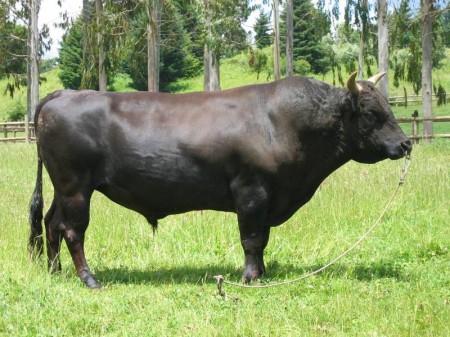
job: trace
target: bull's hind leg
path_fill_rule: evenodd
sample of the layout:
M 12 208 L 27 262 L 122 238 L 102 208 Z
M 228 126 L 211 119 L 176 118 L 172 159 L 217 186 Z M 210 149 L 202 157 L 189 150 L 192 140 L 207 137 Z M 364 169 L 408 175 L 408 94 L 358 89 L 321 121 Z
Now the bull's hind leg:
M 89 215 L 90 197 L 93 192 L 87 193 L 78 192 L 68 197 L 62 197 L 61 200 L 63 219 L 63 236 L 65 240 L 75 266 L 78 275 L 83 282 L 90 288 L 100 288 L 101 286 L 95 279 L 93 274 L 88 266 L 85 256 L 84 245 L 85 232 L 88 226 L 89 220 Z
M 54 198 L 52 202 L 51 206 L 45 217 L 45 221 L 47 244 L 47 253 L 49 270 L 53 273 L 61 271 L 60 257 L 59 257 L 62 238 L 61 225 L 61 213 L 57 205 L 56 198 Z
M 241 242 L 245 256 L 245 267 L 243 277 L 245 282 L 249 282 L 257 279 L 262 276 L 265 271 L 265 267 L 263 257 L 263 253 L 269 239 L 270 229 L 265 223 L 267 211 L 267 193 L 263 186 L 256 184 L 248 185 L 238 180 L 234 181 L 232 186 L 238 218 Z

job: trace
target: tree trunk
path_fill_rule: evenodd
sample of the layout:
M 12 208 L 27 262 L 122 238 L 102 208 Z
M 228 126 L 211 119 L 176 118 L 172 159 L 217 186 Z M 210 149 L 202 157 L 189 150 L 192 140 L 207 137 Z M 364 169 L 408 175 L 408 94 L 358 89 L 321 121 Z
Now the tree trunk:
M 383 95 L 387 98 L 389 94 L 388 59 L 388 50 L 389 40 L 388 33 L 387 10 L 387 0 L 378 0 L 378 72 L 386 72 L 386 75 L 382 77 L 379 83 L 379 89 Z
M 273 0 L 274 12 L 273 10 L 274 20 L 274 46 L 273 50 L 274 64 L 274 78 L 275 80 L 279 80 L 281 76 L 280 75 L 280 52 L 279 48 L 280 44 L 279 25 L 279 0 Z
M 205 43 L 204 48 L 204 83 L 203 90 L 206 91 L 210 91 L 210 54 L 209 49 L 207 43 Z
M 106 92 L 107 88 L 107 77 L 105 65 L 105 54 L 103 42 L 102 25 L 102 20 L 101 18 L 103 14 L 103 7 L 102 0 L 95 0 L 96 12 L 96 20 L 98 32 L 97 35 L 97 41 L 98 45 L 99 57 L 98 61 L 99 61 L 98 67 L 99 73 L 99 92 Z
M 358 64 L 358 78 L 359 80 L 363 80 L 364 74 L 364 47 L 363 28 L 361 28 L 359 45 Z M 362 26 L 364 25 L 362 22 Z
M 159 81 L 160 59 L 160 22 L 162 6 L 162 0 L 157 0 L 148 3 L 148 16 L 147 31 L 148 53 L 148 92 L 159 92 Z
M 289 77 L 293 75 L 293 0 L 287 0 L 286 4 L 287 18 L 286 16 L 287 23 L 286 21 L 287 26 L 286 59 L 286 76 Z
M 422 24 L 422 97 L 423 115 L 426 119 L 432 117 L 432 13 L 432 0 L 421 0 Z M 433 126 L 432 121 L 423 121 L 423 130 L 424 138 L 430 140 L 433 133 Z
M 210 45 L 210 43 L 213 37 L 211 27 L 212 10 L 210 4 L 210 0 L 204 0 L 205 12 L 205 22 L 207 34 L 207 40 L 205 41 L 204 52 L 204 91 L 213 91 L 220 90 L 220 57 L 217 51 L 213 50 Z
M 88 62 L 88 55 L 87 57 L 88 49 L 88 27 L 90 19 L 90 15 L 89 0 L 83 0 L 82 5 L 82 9 L 83 29 L 83 33 L 82 37 L 83 41 L 82 40 L 83 49 L 82 54 L 83 52 L 83 71 L 86 71 Z
M 368 20 L 367 15 L 368 15 L 367 10 L 367 0 L 361 0 L 361 7 L 360 20 L 361 24 L 359 52 L 358 59 L 358 80 L 362 80 L 364 76 L 364 62 L 365 44 L 367 32 L 366 31 L 368 27 L 368 22 L 365 20 Z
M 39 38 L 38 23 L 38 15 L 40 4 L 40 0 L 29 0 L 28 3 L 29 7 L 28 36 L 28 60 L 27 69 L 28 67 L 27 76 L 27 113 L 31 121 L 34 118 L 35 110 L 39 100 L 39 74 L 38 61 L 39 57 L 38 52 L 38 42 Z
M 210 91 L 214 91 L 221 90 L 220 83 L 220 60 L 219 55 L 213 52 L 211 52 L 209 60 L 210 62 Z

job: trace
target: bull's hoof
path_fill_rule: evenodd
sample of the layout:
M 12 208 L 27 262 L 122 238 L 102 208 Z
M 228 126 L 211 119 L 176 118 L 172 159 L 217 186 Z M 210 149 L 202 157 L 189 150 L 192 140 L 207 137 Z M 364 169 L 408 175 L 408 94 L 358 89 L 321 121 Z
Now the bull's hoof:
M 252 272 L 244 272 L 244 274 L 242 278 L 243 282 L 243 283 L 248 284 L 259 279 L 263 274 L 263 272 L 261 271 L 254 271 Z
M 97 290 L 101 290 L 102 287 L 100 283 L 96 281 L 92 273 L 88 272 L 85 272 L 80 275 L 81 282 L 82 281 L 88 288 Z
M 52 261 L 48 261 L 48 269 L 51 274 L 55 274 L 60 272 L 62 271 L 61 264 L 59 260 L 54 260 Z

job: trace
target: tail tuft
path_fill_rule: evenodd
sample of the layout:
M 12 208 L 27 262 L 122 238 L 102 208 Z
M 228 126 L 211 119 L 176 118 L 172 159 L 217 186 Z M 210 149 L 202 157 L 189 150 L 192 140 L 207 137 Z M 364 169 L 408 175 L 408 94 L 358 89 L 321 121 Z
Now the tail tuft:
M 42 162 L 40 158 L 38 158 L 38 166 L 36 183 L 35 187 L 30 203 L 29 224 L 30 222 L 30 235 L 29 239 L 28 246 L 29 251 L 32 258 L 38 258 L 42 255 L 43 251 L 43 235 L 42 237 L 43 230 L 42 226 L 43 212 L 42 180 Z

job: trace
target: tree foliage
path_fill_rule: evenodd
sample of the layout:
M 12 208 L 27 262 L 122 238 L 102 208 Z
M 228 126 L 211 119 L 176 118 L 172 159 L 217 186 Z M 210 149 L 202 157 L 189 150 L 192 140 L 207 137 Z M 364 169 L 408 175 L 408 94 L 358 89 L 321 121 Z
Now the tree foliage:
M 259 16 L 256 20 L 254 28 L 255 34 L 255 41 L 257 48 L 261 49 L 271 45 L 272 41 L 271 42 L 271 37 L 269 33 L 270 31 L 270 19 L 268 14 L 267 14 L 262 10 L 260 10 Z
M 187 29 L 185 25 L 185 21 L 176 3 L 166 5 L 162 14 L 161 39 L 160 89 L 163 91 L 167 90 L 169 84 L 175 81 L 179 78 L 193 76 L 199 72 L 201 65 L 200 56 L 196 55 L 194 51 L 194 44 L 192 40 L 192 36 Z M 123 58 L 122 69 L 130 73 L 133 83 L 133 87 L 139 90 L 146 90 L 147 86 L 147 65 L 146 60 L 147 56 L 146 41 L 142 38 L 143 30 L 145 26 L 143 16 L 138 13 L 133 18 L 131 25 L 131 31 L 127 44 L 130 48 Z
M 26 27 L 28 26 L 30 10 L 29 11 L 28 1 L 22 0 L 18 1 L 12 0 L 4 0 L 0 2 L 0 79 L 6 77 L 8 80 L 4 91 L 10 94 L 11 98 L 16 90 L 27 83 L 27 61 L 28 57 L 27 40 L 28 31 Z M 38 45 L 36 58 L 40 58 L 45 51 L 49 50 L 52 42 L 49 36 L 49 30 L 47 25 L 44 25 L 38 33 Z
M 70 27 L 63 37 L 60 50 L 59 51 L 59 63 L 60 71 L 58 75 L 64 87 L 72 89 L 80 89 L 83 77 L 83 67 L 79 67 L 83 64 L 83 21 L 79 18 L 74 25 Z M 95 78 L 90 82 L 92 85 L 83 88 L 95 89 L 97 88 L 96 81 L 97 77 L 95 71 L 91 75 Z
M 330 20 L 324 12 L 315 7 L 310 0 L 294 0 L 293 5 L 293 19 L 294 25 L 293 38 L 294 36 L 293 53 L 294 63 L 300 59 L 304 60 L 310 65 L 312 73 L 319 74 L 325 74 L 330 68 L 330 59 L 325 47 L 322 43 L 322 39 L 330 32 Z M 286 41 L 286 11 L 284 11 L 281 17 L 280 32 L 282 44 L 285 45 Z M 303 65 L 302 71 L 303 73 L 305 68 Z
M 389 29 L 390 35 L 390 49 L 391 61 L 394 72 L 394 86 L 398 87 L 401 81 L 406 81 L 412 85 L 414 93 L 418 94 L 422 87 L 422 76 L 421 72 L 422 58 L 421 13 L 412 11 L 409 0 L 402 0 L 397 8 L 395 8 L 390 18 L 390 25 Z M 445 58 L 445 37 L 444 33 L 445 27 L 445 17 L 437 16 L 433 23 L 433 47 L 432 62 L 433 68 L 439 68 L 443 59 Z M 438 10 L 436 14 L 441 14 Z

